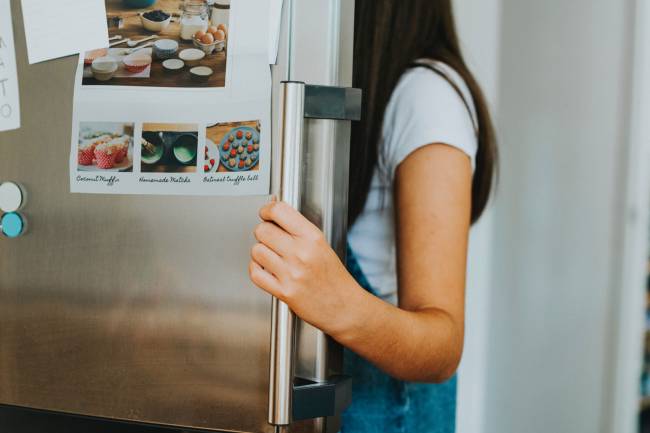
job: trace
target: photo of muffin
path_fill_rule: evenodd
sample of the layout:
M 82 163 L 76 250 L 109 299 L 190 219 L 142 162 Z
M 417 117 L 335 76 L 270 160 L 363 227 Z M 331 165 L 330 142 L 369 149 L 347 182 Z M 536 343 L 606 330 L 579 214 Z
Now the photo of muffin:
M 133 137 L 134 125 L 130 123 L 86 122 L 81 122 L 80 127 L 77 155 L 77 167 L 79 171 L 114 171 L 129 172 L 133 170 Z
M 88 142 L 90 143 L 80 143 L 78 150 L 78 164 L 82 166 L 92 166 L 94 159 L 94 152 L 96 144 Z
M 116 163 L 117 153 L 116 147 L 109 142 L 98 145 L 95 149 L 94 154 L 96 162 L 97 167 L 101 169 L 113 169 Z
M 109 142 L 114 148 L 115 156 L 115 163 L 120 164 L 127 158 L 130 141 L 130 137 L 122 136 L 116 138 Z

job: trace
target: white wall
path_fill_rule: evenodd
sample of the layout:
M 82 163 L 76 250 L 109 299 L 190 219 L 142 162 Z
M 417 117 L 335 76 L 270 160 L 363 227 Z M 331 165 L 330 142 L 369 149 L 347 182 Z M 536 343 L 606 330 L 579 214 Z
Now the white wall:
M 631 68 L 632 0 L 503 0 L 498 126 L 501 140 L 502 168 L 495 216 L 494 273 L 489 321 L 487 392 L 484 433 L 593 433 L 614 431 L 608 425 L 611 409 L 608 394 L 612 390 L 614 327 L 624 215 L 624 169 L 627 159 L 628 84 Z
M 460 35 L 468 62 L 483 86 L 496 117 L 501 147 L 501 173 L 496 204 L 472 233 L 468 278 L 466 350 L 459 377 L 458 433 L 634 433 L 642 325 L 643 269 L 635 270 L 643 263 L 647 236 L 648 163 L 638 163 L 650 155 L 650 124 L 645 120 L 650 110 L 650 41 L 645 41 L 650 27 L 650 7 L 641 0 L 454 0 Z M 634 12 L 637 20 L 637 58 L 641 52 L 645 60 L 633 59 Z M 631 84 L 634 68 L 637 79 Z
M 481 433 L 483 428 L 487 395 L 486 391 L 487 369 L 487 351 L 490 297 L 492 275 L 493 213 L 491 209 L 472 230 L 470 242 L 470 253 L 468 266 L 466 335 L 464 357 L 459 372 L 458 416 L 457 433 Z M 500 28 L 500 0 L 454 0 L 457 24 L 466 60 L 480 82 L 492 108 L 496 113 L 498 91 Z

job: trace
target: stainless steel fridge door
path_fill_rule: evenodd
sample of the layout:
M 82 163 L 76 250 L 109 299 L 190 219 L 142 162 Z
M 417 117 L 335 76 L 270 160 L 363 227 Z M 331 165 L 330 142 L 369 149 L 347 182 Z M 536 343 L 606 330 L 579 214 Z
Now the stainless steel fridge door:
M 247 277 L 251 232 L 257 221 L 257 210 L 268 197 L 228 198 L 76 195 L 69 193 L 68 164 L 75 57 L 36 65 L 27 65 L 19 0 L 12 0 L 19 67 L 23 127 L 15 132 L 0 133 L 0 181 L 19 181 L 29 194 L 24 212 L 30 228 L 25 236 L 17 239 L 0 239 L 0 404 L 112 419 L 202 429 L 264 433 L 275 430 L 267 423 L 269 375 L 270 298 L 252 286 Z M 279 66 L 274 69 L 274 83 L 294 77 L 314 84 L 350 85 L 353 0 L 300 0 L 294 3 L 293 22 L 284 21 Z M 336 142 L 349 143 L 348 128 L 329 121 L 307 122 L 306 184 L 302 201 L 306 212 L 324 228 L 339 247 L 343 244 L 344 214 L 331 215 L 334 190 L 328 186 L 333 167 L 323 167 L 318 155 Z M 298 355 L 299 374 L 317 379 L 341 362 L 335 346 L 315 329 L 301 325 Z M 324 425 L 320 420 L 292 425 L 292 431 L 319 431 Z M 274 92 L 274 123 L 277 119 L 278 92 Z
M 18 0 L 12 2 L 16 35 L 23 124 L 20 130 L 0 134 L 0 181 L 19 181 L 29 195 L 24 211 L 30 230 L 19 239 L 0 239 L 0 404 L 123 420 L 188 427 L 253 432 L 272 432 L 266 421 L 267 405 L 270 299 L 252 286 L 247 277 L 247 266 L 257 210 L 268 198 L 229 198 L 78 195 L 69 193 L 68 166 L 75 58 L 28 66 Z

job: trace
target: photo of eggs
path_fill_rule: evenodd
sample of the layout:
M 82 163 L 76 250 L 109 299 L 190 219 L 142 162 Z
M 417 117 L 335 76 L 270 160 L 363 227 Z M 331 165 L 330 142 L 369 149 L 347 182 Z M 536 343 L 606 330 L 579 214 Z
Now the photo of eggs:
M 146 173 L 195 173 L 197 169 L 198 141 L 198 124 L 184 124 L 144 123 L 140 145 L 141 159 L 141 172 Z
M 235 172 L 241 172 L 256 171 L 260 169 L 261 129 L 260 121 L 242 121 L 216 124 L 207 128 L 206 143 L 204 150 L 204 160 L 203 169 L 204 173 Z
M 96 122 L 82 122 L 80 124 L 77 154 L 77 171 L 108 172 L 133 172 L 133 141 L 134 125 L 130 123 Z
M 189 87 L 212 88 L 225 87 L 230 9 L 230 1 L 142 0 L 105 0 L 109 33 L 109 47 L 102 47 L 85 53 L 83 85 L 143 86 L 150 87 Z

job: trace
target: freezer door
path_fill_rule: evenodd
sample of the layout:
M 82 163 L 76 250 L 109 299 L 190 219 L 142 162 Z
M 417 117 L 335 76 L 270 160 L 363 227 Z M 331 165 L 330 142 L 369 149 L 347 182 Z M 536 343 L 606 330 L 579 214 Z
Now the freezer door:
M 12 0 L 16 35 L 23 124 L 16 132 L 0 133 L 0 180 L 21 182 L 29 196 L 24 212 L 29 224 L 27 235 L 16 239 L 0 239 L 0 404 L 122 420 L 207 429 L 266 433 L 274 430 L 267 424 L 270 315 L 271 299 L 250 284 L 246 274 L 253 228 L 257 222 L 257 210 L 268 198 L 229 198 L 78 195 L 69 193 L 68 166 L 75 57 L 31 66 L 27 64 L 19 0 Z

